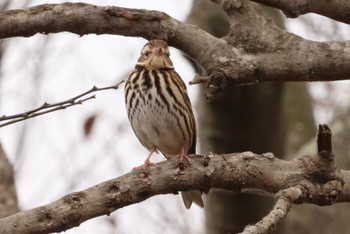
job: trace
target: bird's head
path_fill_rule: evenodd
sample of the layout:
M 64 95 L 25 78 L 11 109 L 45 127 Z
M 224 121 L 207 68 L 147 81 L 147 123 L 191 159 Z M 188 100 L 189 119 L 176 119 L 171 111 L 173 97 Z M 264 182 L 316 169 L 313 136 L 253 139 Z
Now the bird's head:
M 170 58 L 170 55 L 169 48 L 166 42 L 162 40 L 156 39 L 152 40 L 150 40 L 143 48 L 140 56 L 137 63 L 137 66 L 141 66 L 146 68 L 149 69 L 157 69 L 166 68 L 173 69 L 173 64 Z

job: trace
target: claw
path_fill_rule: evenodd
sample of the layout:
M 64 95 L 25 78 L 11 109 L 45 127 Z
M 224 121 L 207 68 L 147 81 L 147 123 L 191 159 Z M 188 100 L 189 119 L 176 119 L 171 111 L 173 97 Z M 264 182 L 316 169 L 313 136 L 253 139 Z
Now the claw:
M 182 146 L 181 152 L 179 156 L 179 160 L 182 161 L 187 161 L 190 165 L 192 164 L 192 160 L 191 159 L 187 154 L 188 153 L 185 153 L 184 149 Z
M 140 170 L 141 169 L 145 170 L 147 167 L 154 166 L 158 168 L 158 169 L 162 168 L 156 163 L 154 163 L 148 160 L 147 159 L 144 163 L 144 164 L 141 165 L 133 168 L 132 171 Z
M 158 168 L 159 170 L 160 166 L 159 165 L 150 161 L 150 158 L 152 155 L 156 150 L 156 148 L 153 149 L 149 151 L 151 152 L 149 154 L 144 162 L 144 164 L 140 166 L 136 167 L 133 168 L 132 171 L 140 170 L 141 169 L 145 170 L 147 167 L 154 166 Z

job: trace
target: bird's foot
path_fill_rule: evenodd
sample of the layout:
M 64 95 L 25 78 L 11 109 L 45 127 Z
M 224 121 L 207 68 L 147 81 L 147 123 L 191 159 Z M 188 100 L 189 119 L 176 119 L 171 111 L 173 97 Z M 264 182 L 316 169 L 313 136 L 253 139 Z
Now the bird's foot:
M 182 170 L 188 166 L 191 166 L 192 164 L 192 160 L 187 154 L 187 152 L 186 154 L 183 148 L 182 148 L 181 152 L 178 157 L 178 167 Z
M 183 147 L 182 147 L 179 157 L 179 161 L 187 161 L 190 165 L 192 164 L 192 160 L 185 151 Z
M 179 159 L 179 161 L 187 161 L 191 166 L 192 162 L 192 159 L 186 154 L 180 154 Z
M 151 166 L 154 166 L 158 168 L 158 169 L 162 168 L 156 163 L 154 163 L 148 160 L 146 160 L 141 166 L 135 167 L 131 170 L 134 171 L 142 169 L 145 170 L 147 168 Z

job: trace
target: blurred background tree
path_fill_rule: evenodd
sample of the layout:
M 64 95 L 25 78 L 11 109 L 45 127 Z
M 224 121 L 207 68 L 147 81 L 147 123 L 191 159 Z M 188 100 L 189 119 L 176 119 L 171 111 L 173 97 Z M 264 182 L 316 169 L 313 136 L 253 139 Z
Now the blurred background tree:
M 201 153 L 213 152 L 218 153 L 225 153 L 247 151 L 252 151 L 257 153 L 272 152 L 278 157 L 299 156 L 298 151 L 314 137 L 316 129 L 312 105 L 312 99 L 306 83 L 272 83 L 253 86 L 232 87 L 223 91 L 213 102 L 208 102 L 203 98 L 198 99 L 198 109 L 199 115 L 198 124 Z M 206 199 L 207 203 L 205 211 L 206 221 L 206 233 L 238 233 L 248 224 L 256 223 L 272 208 L 273 198 L 249 194 L 236 193 L 218 189 L 210 192 Z M 344 230 L 347 214 L 342 215 L 343 219 L 330 223 L 331 215 L 337 212 L 338 207 L 327 207 L 329 209 L 309 205 L 297 207 L 300 209 L 293 208 L 284 225 L 279 226 L 275 233 L 329 233 L 323 230 Z M 188 22 L 196 25 L 217 37 L 225 36 L 228 32 L 229 28 L 227 16 L 222 9 L 210 1 L 194 0 Z M 279 10 L 261 6 L 280 28 L 285 29 L 284 18 Z M 205 89 L 204 84 L 198 96 L 203 97 Z M 330 36 L 327 30 L 320 33 L 326 33 Z M 322 214 L 320 219 L 318 214 Z M 344 210 L 348 209 L 347 205 Z

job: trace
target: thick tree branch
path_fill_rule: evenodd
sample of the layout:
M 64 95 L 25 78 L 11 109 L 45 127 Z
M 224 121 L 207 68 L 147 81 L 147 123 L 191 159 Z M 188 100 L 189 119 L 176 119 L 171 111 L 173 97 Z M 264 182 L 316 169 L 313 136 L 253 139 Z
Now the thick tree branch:
M 350 1 L 344 0 L 331 0 L 333 1 L 325 0 L 252 0 L 252 1 L 263 4 L 268 6 L 277 8 L 283 11 L 283 12 L 287 17 L 294 18 L 307 13 L 314 13 L 325 16 L 332 19 L 349 24 L 350 24 L 350 18 L 349 14 L 350 10 Z
M 231 31 L 225 38 L 219 39 L 192 25 L 180 22 L 161 12 L 113 7 L 101 7 L 80 3 L 47 4 L 21 10 L 4 11 L 0 13 L 0 38 L 5 38 L 19 36 L 31 36 L 37 33 L 54 33 L 66 31 L 80 35 L 91 34 L 113 34 L 129 36 L 140 36 L 147 39 L 158 38 L 166 40 L 171 45 L 182 50 L 199 63 L 206 71 L 210 79 L 207 96 L 212 96 L 228 84 L 246 84 L 273 81 L 325 81 L 350 79 L 350 56 L 350 41 L 338 42 L 316 42 L 305 40 L 295 35 L 281 30 L 270 20 L 264 14 L 258 6 L 246 0 L 235 1 L 231 0 L 214 0 L 222 6 L 230 17 Z
M 350 172 L 342 171 L 335 166 L 333 155 L 323 149 L 321 152 L 289 161 L 285 161 L 275 157 L 270 153 L 260 155 L 250 152 L 222 155 L 213 155 L 207 156 L 201 155 L 193 156 L 192 165 L 186 167 L 175 159 L 159 163 L 160 168 L 150 168 L 146 170 L 132 172 L 115 179 L 107 181 L 82 191 L 70 194 L 50 204 L 30 210 L 18 213 L 0 220 L 0 233 L 46 233 L 63 231 L 76 226 L 87 220 L 100 215 L 108 215 L 119 208 L 140 202 L 152 196 L 160 194 L 176 193 L 186 190 L 200 190 L 206 192 L 213 188 L 221 188 L 236 191 L 246 188 L 260 189 L 274 194 L 279 193 L 275 209 L 283 209 L 286 213 L 291 205 L 287 202 L 302 203 L 311 203 L 319 205 L 330 205 L 336 202 L 350 202 Z M 279 215 L 274 210 L 263 220 L 264 226 L 274 227 L 284 216 Z M 328 129 L 327 125 L 321 125 L 319 136 L 328 135 Z
M 85 97 L 89 94 L 100 91 L 111 89 L 117 89 L 121 83 L 125 82 L 121 80 L 118 84 L 111 86 L 99 88 L 95 86 L 89 90 L 85 92 L 67 100 L 55 103 L 45 103 L 39 107 L 19 114 L 10 115 L 6 115 L 0 116 L 0 128 L 9 125 L 22 121 L 42 115 L 52 112 L 65 109 L 73 106 L 81 104 L 88 100 L 95 98 L 95 95 Z
M 224 38 L 231 44 L 241 48 L 253 57 L 254 62 L 258 65 L 254 69 L 254 74 L 250 77 L 243 77 L 235 79 L 227 75 L 232 73 L 235 66 L 231 66 L 231 70 L 226 68 L 224 77 L 231 82 L 254 80 L 254 78 L 256 82 L 273 81 L 330 81 L 348 79 L 350 74 L 345 61 L 350 58 L 350 41 L 344 41 L 316 42 L 303 39 L 293 34 L 287 32 L 279 28 L 266 16 L 258 5 L 244 0 L 212 0 L 224 9 L 229 17 L 230 25 L 230 34 Z M 214 77 L 211 82 L 220 88 L 223 84 L 221 75 L 221 78 Z

